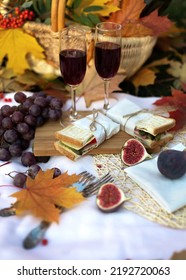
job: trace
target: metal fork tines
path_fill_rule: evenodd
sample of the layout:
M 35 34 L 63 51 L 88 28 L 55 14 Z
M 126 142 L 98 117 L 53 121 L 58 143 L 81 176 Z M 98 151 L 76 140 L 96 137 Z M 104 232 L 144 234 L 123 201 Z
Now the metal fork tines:
M 108 173 L 101 178 L 96 181 L 97 182 L 92 183 L 84 188 L 82 192 L 82 193 L 84 197 L 88 197 L 93 195 L 97 193 L 97 192 L 101 186 L 101 185 L 106 183 L 109 182 L 113 182 L 114 180 L 110 174 Z

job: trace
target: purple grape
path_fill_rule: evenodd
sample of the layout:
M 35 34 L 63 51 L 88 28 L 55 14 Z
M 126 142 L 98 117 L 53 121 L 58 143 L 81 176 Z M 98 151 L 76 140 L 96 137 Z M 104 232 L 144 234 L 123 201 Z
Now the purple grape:
M 27 100 L 22 104 L 21 111 L 26 112 L 28 112 L 30 107 L 33 105 L 33 100 L 29 99 L 25 99 Z
M 21 157 L 21 161 L 24 166 L 30 166 L 36 164 L 36 158 L 32 152 L 24 152 Z
M 33 139 L 35 134 L 35 129 L 32 128 L 31 127 L 27 133 L 22 135 L 22 138 L 29 141 Z
M 17 130 L 20 134 L 24 134 L 28 133 L 30 128 L 29 127 L 27 124 L 22 122 L 23 123 L 19 123 L 17 126 Z
M 35 98 L 34 103 L 35 104 L 40 106 L 41 107 L 46 107 L 48 104 L 48 102 L 46 98 L 41 96 L 39 96 Z
M 22 92 L 17 92 L 16 94 L 15 92 L 14 99 L 17 103 L 23 103 L 26 99 L 26 95 Z
M 0 160 L 3 161 L 9 161 L 11 159 L 11 155 L 9 151 L 7 150 L 9 149 L 4 148 L 0 148 Z
M 26 185 L 25 184 L 27 177 L 24 173 L 18 173 L 14 176 L 13 181 L 14 185 L 18 187 L 22 188 Z
M 9 151 L 12 157 L 20 157 L 22 153 L 23 150 L 21 144 L 15 143 L 11 144 L 9 147 Z
M 55 121 L 59 119 L 61 115 L 61 111 L 53 109 L 49 109 L 49 119 L 51 120 L 55 120 Z
M 2 116 L 6 117 L 10 117 L 8 116 L 12 115 L 13 111 L 12 107 L 9 105 L 3 105 L 1 108 L 1 112 Z
M 38 164 L 33 164 L 35 165 L 31 165 L 28 170 L 28 175 L 33 179 L 34 179 L 41 168 Z
M 15 111 L 12 115 L 12 117 L 11 118 L 13 123 L 17 124 L 23 121 L 24 119 L 24 114 L 23 113 L 19 111 Z
M 41 114 L 41 110 L 40 106 L 39 106 L 35 104 L 33 104 L 29 109 L 29 114 L 30 114 L 36 117 L 40 115 Z
M 5 117 L 2 121 L 2 125 L 1 123 L 2 127 L 2 128 L 9 129 L 13 128 L 13 124 L 11 118 L 9 117 Z
M 55 178 L 59 176 L 60 174 L 61 176 L 61 170 L 60 169 L 55 167 L 54 169 L 53 167 L 54 173 L 53 174 L 53 178 Z
M 50 107 L 53 109 L 59 109 L 59 111 L 62 107 L 62 101 L 61 100 L 56 98 L 52 98 L 50 102 Z
M 16 141 L 18 138 L 18 133 L 13 129 L 9 129 L 7 130 L 6 130 L 3 136 L 5 141 L 9 142 L 7 143 L 12 143 Z
M 31 126 L 35 127 L 36 125 L 36 117 L 33 116 L 29 114 L 27 115 L 26 115 L 24 119 L 25 123 L 26 123 Z

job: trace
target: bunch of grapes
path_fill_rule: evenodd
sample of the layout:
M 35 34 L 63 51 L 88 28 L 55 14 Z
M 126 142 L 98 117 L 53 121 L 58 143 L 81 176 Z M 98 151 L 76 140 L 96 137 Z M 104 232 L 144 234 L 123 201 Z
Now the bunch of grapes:
M 61 117 L 62 113 L 62 103 L 60 99 L 51 96 L 47 96 L 44 92 L 35 93 L 31 96 L 27 97 L 23 92 L 17 92 L 14 96 L 15 101 L 20 104 L 17 106 L 3 105 L 0 109 L 0 160 L 4 161 L 8 161 L 13 157 L 20 157 L 25 149 L 29 148 L 30 142 L 34 137 L 36 128 L 42 125 L 48 120 L 57 120 Z
M 26 10 L 28 9 L 21 10 L 19 9 L 21 8 L 17 7 L 10 12 L 9 12 L 5 15 L 0 14 L 0 27 L 5 29 L 10 28 L 18 28 L 22 26 L 25 22 L 25 21 L 29 20 L 33 20 L 34 16 L 34 12 L 32 11 Z

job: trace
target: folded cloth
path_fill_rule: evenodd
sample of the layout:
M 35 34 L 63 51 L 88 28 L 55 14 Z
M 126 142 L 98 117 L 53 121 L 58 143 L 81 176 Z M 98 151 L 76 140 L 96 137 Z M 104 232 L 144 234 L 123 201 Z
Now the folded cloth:
M 158 156 L 153 159 L 148 160 L 134 166 L 126 168 L 125 171 L 132 180 L 134 181 L 144 190 L 155 200 L 156 200 L 159 205 L 169 213 L 173 212 L 186 205 L 186 174 L 180 178 L 173 180 L 166 177 L 162 175 L 158 169 L 157 164 L 157 160 Z M 172 147 L 172 149 L 183 151 L 185 146 L 181 144 Z
M 59 141 L 55 142 L 54 145 L 57 150 L 66 156 L 73 160 L 75 160 L 80 156 L 84 155 L 92 149 L 98 147 L 101 143 L 110 138 L 114 135 L 120 131 L 120 125 L 114 122 L 109 118 L 100 112 L 95 112 L 94 110 L 94 114 L 91 114 L 74 122 L 70 125 L 61 130 L 56 132 L 55 135 Z

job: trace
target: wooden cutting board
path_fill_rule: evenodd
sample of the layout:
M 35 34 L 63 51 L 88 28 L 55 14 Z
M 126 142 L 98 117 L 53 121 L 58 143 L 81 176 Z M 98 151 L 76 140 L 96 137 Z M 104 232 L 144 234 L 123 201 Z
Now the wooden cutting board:
M 47 123 L 40 127 L 36 129 L 34 141 L 33 151 L 36 156 L 55 156 L 62 155 L 57 151 L 55 150 L 54 146 L 54 142 L 56 141 L 55 137 L 55 133 L 57 130 L 61 130 L 62 128 L 59 121 L 48 121 Z M 122 145 L 129 139 L 133 137 L 131 136 L 126 133 L 122 131 L 121 131 L 115 135 L 111 138 L 107 140 L 98 147 L 90 151 L 88 154 L 116 154 L 121 152 Z M 84 116 L 91 113 L 92 112 L 86 111 L 82 112 L 79 113 L 83 116 Z

